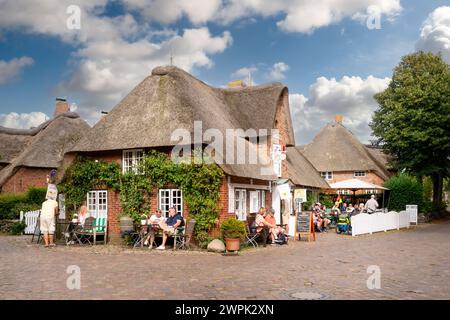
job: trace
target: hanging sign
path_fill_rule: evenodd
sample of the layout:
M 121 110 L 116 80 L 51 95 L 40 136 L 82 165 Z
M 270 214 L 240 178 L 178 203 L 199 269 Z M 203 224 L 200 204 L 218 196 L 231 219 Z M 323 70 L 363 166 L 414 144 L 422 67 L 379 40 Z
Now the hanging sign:
M 52 184 L 48 184 L 46 196 L 46 199 L 55 200 L 56 202 L 58 194 L 58 193 L 56 185 Z

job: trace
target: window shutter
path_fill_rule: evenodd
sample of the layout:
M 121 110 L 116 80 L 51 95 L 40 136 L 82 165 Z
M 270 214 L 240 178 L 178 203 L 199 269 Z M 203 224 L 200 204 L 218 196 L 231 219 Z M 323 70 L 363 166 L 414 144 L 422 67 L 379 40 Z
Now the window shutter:
M 235 211 L 235 191 L 233 186 L 229 183 L 228 184 L 228 213 L 234 213 Z

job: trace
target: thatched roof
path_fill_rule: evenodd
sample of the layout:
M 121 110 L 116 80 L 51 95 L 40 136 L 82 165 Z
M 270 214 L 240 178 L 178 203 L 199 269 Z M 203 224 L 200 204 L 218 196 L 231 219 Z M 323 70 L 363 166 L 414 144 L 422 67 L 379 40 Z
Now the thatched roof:
M 370 151 L 346 128 L 341 124 L 335 122 L 326 125 L 315 137 L 311 143 L 301 148 L 302 152 L 306 157 L 314 166 L 319 172 L 330 171 L 338 172 L 339 171 L 375 171 L 382 178 L 386 180 L 389 174 L 386 167 L 381 162 L 377 161 Z
M 78 142 L 85 132 L 89 130 L 90 126 L 75 113 L 69 112 L 60 115 L 40 125 L 39 127 L 28 130 L 24 130 L 4 128 L 0 128 L 0 135 L 6 139 L 2 141 L 0 145 L 2 154 L 7 154 L 6 158 L 9 159 L 9 165 L 0 171 L 0 185 L 1 187 L 15 172 L 19 168 L 24 166 L 28 167 L 51 168 L 58 168 L 63 158 L 64 154 L 72 149 L 74 145 Z M 14 142 L 22 142 L 19 148 L 7 148 Z M 14 150 L 10 154 L 9 150 Z
M 329 187 L 328 183 L 324 180 L 314 167 L 305 157 L 298 148 L 294 147 L 288 147 L 287 150 L 287 165 L 288 177 L 294 184 L 299 186 L 316 188 L 323 189 L 328 189 Z
M 23 151 L 31 137 L 30 135 L 16 135 L 5 133 L 3 131 L 3 127 L 0 127 L 0 164 L 8 164 Z
M 214 88 L 195 78 L 178 67 L 156 67 L 150 76 L 145 79 L 138 85 L 116 106 L 94 126 L 87 136 L 77 144 L 73 151 L 99 151 L 170 146 L 176 145 L 176 141 L 171 141 L 171 134 L 177 129 L 186 129 L 193 137 L 194 129 L 194 121 L 202 121 L 203 131 L 210 128 L 219 129 L 224 135 L 226 129 L 266 129 L 270 131 L 274 126 L 276 111 L 283 93 L 287 93 L 287 88 L 279 83 L 274 83 L 265 85 L 230 89 Z M 292 127 L 288 144 L 294 144 Z
M 391 159 L 391 157 L 385 153 L 381 147 L 374 146 L 370 145 L 365 145 L 366 148 L 374 159 L 374 160 L 378 162 L 379 165 L 388 169 L 391 169 L 391 165 L 389 163 Z

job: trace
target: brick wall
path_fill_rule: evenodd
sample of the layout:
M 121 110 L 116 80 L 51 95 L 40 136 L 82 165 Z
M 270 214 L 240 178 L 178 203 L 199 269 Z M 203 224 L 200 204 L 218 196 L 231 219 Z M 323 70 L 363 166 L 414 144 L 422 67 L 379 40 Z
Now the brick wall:
M 382 185 L 384 182 L 384 180 L 374 172 L 367 172 L 365 177 L 354 177 L 354 172 L 352 171 L 350 172 L 333 172 L 333 179 L 331 180 L 327 180 L 328 183 L 331 184 L 336 182 L 343 181 L 356 178 L 357 179 L 370 183 L 378 185 Z
M 2 192 L 9 193 L 14 193 L 25 192 L 31 187 L 47 187 L 47 174 L 49 174 L 52 168 L 40 168 L 22 167 L 17 170 L 15 174 L 9 178 L 2 188 Z

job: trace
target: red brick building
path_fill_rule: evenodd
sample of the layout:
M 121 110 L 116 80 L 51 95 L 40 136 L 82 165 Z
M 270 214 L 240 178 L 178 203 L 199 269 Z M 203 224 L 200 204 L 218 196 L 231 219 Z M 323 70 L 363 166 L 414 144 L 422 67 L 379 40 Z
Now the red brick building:
M 330 184 L 337 182 L 356 178 L 377 185 L 382 185 L 389 177 L 391 173 L 388 169 L 388 157 L 383 153 L 381 149 L 373 146 L 367 146 L 363 144 L 346 128 L 342 124 L 341 120 L 338 116 L 335 122 L 327 124 L 315 137 L 310 144 L 298 148 L 313 165 L 325 180 Z M 368 192 L 375 192 L 370 190 Z
M 31 187 L 47 187 L 47 176 L 52 169 L 57 169 L 60 165 L 66 152 L 70 150 L 86 131 L 90 129 L 89 125 L 76 114 L 70 112 L 68 103 L 63 99 L 57 99 L 53 118 L 46 122 L 35 128 L 23 130 L 0 127 L 0 189 L 2 193 L 14 193 L 25 192 Z
M 224 88 L 214 88 L 175 67 L 157 67 L 115 107 L 97 123 L 83 139 L 66 155 L 65 164 L 69 164 L 76 154 L 82 154 L 99 160 L 116 161 L 124 172 L 132 170 L 134 165 L 139 162 L 144 152 L 151 150 L 157 150 L 170 154 L 175 145 L 191 145 L 199 143 L 204 146 L 216 141 L 209 133 L 222 135 L 224 142 L 222 148 L 215 148 L 215 156 L 222 156 L 223 162 L 216 161 L 225 174 L 220 191 L 220 221 L 235 215 L 244 220 L 247 214 L 255 212 L 262 206 L 280 208 L 273 203 L 281 201 L 275 195 L 274 191 L 277 187 L 275 183 L 279 178 L 289 178 L 288 166 L 285 156 L 287 148 L 295 145 L 288 98 L 288 88 L 279 83 L 248 87 Z M 121 209 L 118 194 L 111 190 L 99 188 L 90 192 L 87 196 L 88 209 L 93 216 L 107 215 L 109 233 L 112 238 L 117 238 L 119 234 L 119 216 Z M 170 206 L 175 206 L 186 218 L 190 212 L 183 202 L 183 191 L 176 186 L 167 186 L 161 189 L 154 190 L 151 200 L 151 210 L 161 209 L 165 215 Z M 317 180 L 310 181 L 315 189 L 326 184 L 311 165 L 308 170 Z M 245 146 L 245 152 L 241 153 L 236 147 L 240 143 Z M 184 133 L 190 138 L 186 140 L 180 139 L 179 133 Z M 237 157 L 245 154 L 245 163 L 240 163 Z M 252 162 L 250 156 L 258 153 L 257 162 Z M 202 141 L 196 141 L 199 131 Z M 262 145 L 267 147 L 266 152 L 262 152 Z M 290 164 L 291 170 L 297 165 Z M 228 147 L 231 138 L 233 145 Z M 260 143 L 266 139 L 268 143 Z M 278 132 L 271 131 L 278 128 Z M 275 153 L 280 157 L 273 157 Z

